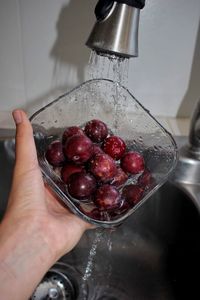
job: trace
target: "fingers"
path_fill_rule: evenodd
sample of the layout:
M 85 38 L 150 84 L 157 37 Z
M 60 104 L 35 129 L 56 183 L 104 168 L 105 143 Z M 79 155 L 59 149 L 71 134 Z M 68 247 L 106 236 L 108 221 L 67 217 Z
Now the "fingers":
M 16 126 L 16 157 L 15 170 L 20 173 L 23 173 L 38 166 L 37 156 L 34 139 L 33 136 L 33 132 L 32 127 L 28 118 L 24 111 L 20 110 L 15 110 L 13 113 L 13 118 L 15 122 Z
M 95 226 L 91 224 L 88 223 L 75 215 L 69 209 L 57 196 L 51 189 L 47 184 L 45 184 L 45 188 L 47 197 L 47 204 L 49 208 L 49 210 L 59 215 L 65 215 L 63 216 L 69 215 L 67 216 L 71 215 L 71 218 L 75 219 L 75 222 L 80 225 L 84 233 L 85 230 L 95 228 Z

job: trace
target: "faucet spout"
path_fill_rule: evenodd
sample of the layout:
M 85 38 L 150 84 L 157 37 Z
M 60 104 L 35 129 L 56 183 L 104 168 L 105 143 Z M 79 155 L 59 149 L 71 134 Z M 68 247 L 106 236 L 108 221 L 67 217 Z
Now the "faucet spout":
M 113 54 L 117 56 L 126 57 L 138 57 L 138 33 L 139 23 L 140 9 L 144 7 L 145 0 L 117 0 L 113 1 L 105 0 L 101 0 L 96 4 L 95 12 L 97 20 L 91 33 L 86 43 L 88 47 L 102 54 L 104 53 Z

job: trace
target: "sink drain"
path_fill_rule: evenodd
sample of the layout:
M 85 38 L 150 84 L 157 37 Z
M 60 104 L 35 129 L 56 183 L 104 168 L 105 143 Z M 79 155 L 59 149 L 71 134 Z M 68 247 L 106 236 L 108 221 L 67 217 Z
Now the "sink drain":
M 47 272 L 43 279 L 37 287 L 32 296 L 29 300 L 82 300 L 83 298 L 82 291 L 80 286 L 82 275 L 77 269 L 66 264 L 61 262 L 58 262 Z M 85 294 L 89 293 L 88 292 L 88 287 L 86 286 Z M 83 299 L 88 299 L 86 297 Z
M 38 286 L 32 296 L 31 300 L 49 300 L 53 299 L 58 300 L 75 300 L 76 298 L 76 294 L 75 287 L 73 283 L 67 276 L 62 273 L 58 271 L 54 270 L 55 271 L 49 271 L 45 276 L 42 281 Z

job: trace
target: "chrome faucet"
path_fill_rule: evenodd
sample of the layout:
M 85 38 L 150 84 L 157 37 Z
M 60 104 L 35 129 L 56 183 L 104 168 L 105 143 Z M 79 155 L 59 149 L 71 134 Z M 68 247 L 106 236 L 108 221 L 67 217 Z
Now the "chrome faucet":
M 88 47 L 102 54 L 105 53 L 123 57 L 138 57 L 138 30 L 139 24 L 140 10 L 145 6 L 145 0 L 99 0 L 96 6 L 95 11 L 96 18 L 97 20 L 91 33 L 86 43 Z
M 200 213 L 200 99 L 198 101 L 192 117 L 190 128 L 189 138 L 188 143 L 182 146 L 179 153 L 179 158 L 177 166 L 171 180 L 182 189 L 188 193 L 193 200 L 197 207 Z

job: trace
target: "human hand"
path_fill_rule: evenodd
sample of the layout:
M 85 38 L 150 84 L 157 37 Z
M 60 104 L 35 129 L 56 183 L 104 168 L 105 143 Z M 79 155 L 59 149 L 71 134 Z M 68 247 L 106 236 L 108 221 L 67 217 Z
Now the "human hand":
M 31 291 L 37 284 L 49 267 L 53 264 L 63 255 L 71 250 L 77 243 L 86 229 L 91 228 L 91 226 L 70 212 L 64 207 L 43 182 L 42 175 L 38 163 L 32 129 L 31 125 L 25 113 L 20 110 L 16 110 L 13 115 L 16 125 L 16 160 L 14 169 L 13 180 L 6 213 L 0 228 L 0 243 L 5 246 L 2 250 L 0 246 L 0 258 L 6 256 L 6 266 L 11 267 L 10 272 L 22 276 L 21 272 L 24 271 L 24 276 L 27 276 L 28 269 L 33 263 L 37 256 L 34 267 L 38 264 L 38 268 L 34 275 L 34 278 L 28 284 L 30 288 L 25 295 Z M 16 247 L 12 256 L 8 259 L 7 255 L 14 245 Z M 5 259 L 2 264 L 0 260 L 0 267 L 5 266 Z M 19 299 L 26 299 L 21 295 Z M 33 260 L 31 264 L 27 261 Z M 20 272 L 18 272 L 17 268 L 20 268 Z M 16 260 L 20 257 L 20 261 Z M 1 257 L 1 250 L 3 252 Z

